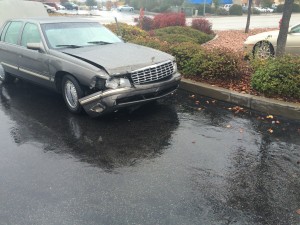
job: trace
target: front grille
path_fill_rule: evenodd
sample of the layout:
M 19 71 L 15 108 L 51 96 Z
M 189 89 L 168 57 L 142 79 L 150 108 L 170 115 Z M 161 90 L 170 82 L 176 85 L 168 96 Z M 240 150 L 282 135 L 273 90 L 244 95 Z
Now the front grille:
M 173 63 L 170 61 L 163 63 L 154 65 L 149 67 L 143 68 L 132 72 L 131 75 L 132 80 L 134 83 L 135 84 L 141 84 L 152 83 L 166 78 L 172 76 L 173 72 Z

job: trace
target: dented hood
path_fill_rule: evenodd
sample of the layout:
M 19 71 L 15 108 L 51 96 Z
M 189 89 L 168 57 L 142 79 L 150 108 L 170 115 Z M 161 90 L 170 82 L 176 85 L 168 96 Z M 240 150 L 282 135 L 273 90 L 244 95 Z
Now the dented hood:
M 166 53 L 150 48 L 142 46 L 129 43 L 113 43 L 115 44 L 100 45 L 90 46 L 82 48 L 72 49 L 66 49 L 62 51 L 67 54 L 86 61 L 104 68 L 110 75 L 122 74 L 127 73 L 148 66 L 169 60 L 173 60 L 174 57 Z

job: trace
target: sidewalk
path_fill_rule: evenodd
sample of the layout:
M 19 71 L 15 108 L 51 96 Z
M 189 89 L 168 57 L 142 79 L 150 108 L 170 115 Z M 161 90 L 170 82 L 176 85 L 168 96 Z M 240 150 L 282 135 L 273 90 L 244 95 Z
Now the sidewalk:
M 179 88 L 188 91 L 198 94 L 216 99 L 248 108 L 254 110 L 269 114 L 285 117 L 289 119 L 300 120 L 300 104 L 296 103 L 291 103 L 277 100 L 263 97 L 255 96 L 247 94 L 244 94 L 219 87 L 186 79 L 182 79 Z

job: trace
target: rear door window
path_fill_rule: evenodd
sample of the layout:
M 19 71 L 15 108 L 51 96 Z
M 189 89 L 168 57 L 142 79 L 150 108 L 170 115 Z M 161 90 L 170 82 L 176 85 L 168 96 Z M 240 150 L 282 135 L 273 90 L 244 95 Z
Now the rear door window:
M 4 38 L 7 30 L 11 22 L 8 22 L 5 26 L 1 34 L 1 39 L 0 40 L 3 41 L 4 41 Z
M 17 21 L 13 21 L 15 22 L 11 22 L 5 34 L 4 41 L 5 42 L 13 44 L 18 44 L 18 41 L 21 28 L 23 24 L 24 23 Z

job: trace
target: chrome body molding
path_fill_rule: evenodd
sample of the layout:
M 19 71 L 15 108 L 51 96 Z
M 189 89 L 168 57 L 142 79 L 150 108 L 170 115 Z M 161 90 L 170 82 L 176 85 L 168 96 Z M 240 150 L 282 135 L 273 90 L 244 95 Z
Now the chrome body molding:
M 34 76 L 39 77 L 39 78 L 51 81 L 51 78 L 47 76 L 36 73 L 22 68 L 19 68 L 20 71 L 28 74 Z
M 3 65 L 9 67 L 13 69 L 18 70 L 18 66 L 13 65 L 3 62 L 0 63 Z

